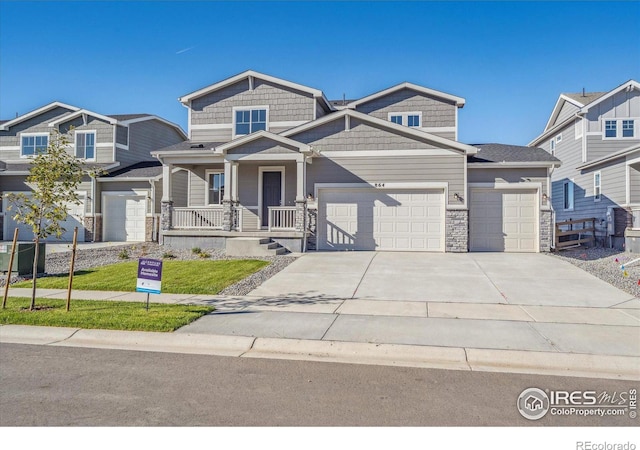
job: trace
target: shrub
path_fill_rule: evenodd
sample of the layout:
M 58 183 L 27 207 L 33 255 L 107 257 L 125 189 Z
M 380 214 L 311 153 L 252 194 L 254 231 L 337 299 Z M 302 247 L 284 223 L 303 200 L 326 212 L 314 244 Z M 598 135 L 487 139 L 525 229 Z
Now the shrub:
M 163 259 L 175 259 L 176 257 L 173 253 L 169 252 L 164 252 L 162 256 Z
M 202 253 L 202 249 L 198 247 L 193 247 L 191 250 L 193 254 L 198 255 L 201 253 Z
M 119 259 L 129 259 L 129 255 L 126 249 L 124 249 L 120 251 L 119 256 L 118 254 Z

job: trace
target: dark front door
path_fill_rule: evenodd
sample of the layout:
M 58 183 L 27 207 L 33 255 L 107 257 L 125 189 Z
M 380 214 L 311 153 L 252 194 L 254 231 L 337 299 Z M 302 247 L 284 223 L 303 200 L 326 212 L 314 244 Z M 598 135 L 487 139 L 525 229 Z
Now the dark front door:
M 268 206 L 281 206 L 281 179 L 282 173 L 278 171 L 279 172 L 263 172 L 262 185 L 262 226 L 268 226 Z

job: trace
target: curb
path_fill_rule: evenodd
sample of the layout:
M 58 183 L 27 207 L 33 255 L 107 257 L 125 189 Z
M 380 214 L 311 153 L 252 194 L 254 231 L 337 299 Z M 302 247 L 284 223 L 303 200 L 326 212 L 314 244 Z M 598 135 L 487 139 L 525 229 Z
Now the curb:
M 0 344 L 5 343 L 43 345 L 206 355 L 344 363 L 487 372 L 499 372 L 640 381 L 640 358 L 627 356 L 599 355 L 568 353 L 425 346 L 274 338 L 259 338 L 239 336 L 81 329 L 14 325 L 1 325 L 0 330 Z

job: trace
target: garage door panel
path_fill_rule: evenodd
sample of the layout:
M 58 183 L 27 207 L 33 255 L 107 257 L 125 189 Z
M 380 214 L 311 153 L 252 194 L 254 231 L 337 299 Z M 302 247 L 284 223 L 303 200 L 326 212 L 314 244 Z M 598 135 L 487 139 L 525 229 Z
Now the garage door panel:
M 538 251 L 537 221 L 537 195 L 535 191 L 520 191 L 497 189 L 484 189 L 472 188 L 470 198 L 470 215 L 469 219 L 470 235 L 470 251 L 479 251 L 532 252 Z
M 137 242 L 144 241 L 146 236 L 146 197 L 139 195 L 105 195 L 103 211 L 104 231 L 104 241 L 127 242 Z
M 338 189 L 334 190 L 322 190 L 319 195 L 319 226 L 318 249 L 327 249 L 444 251 L 444 236 L 442 224 L 444 220 L 444 195 L 442 190 L 416 191 L 410 190 L 398 191 L 394 190 L 360 189 Z M 342 218 L 336 214 L 337 208 L 346 203 L 356 203 L 358 212 L 351 210 L 346 214 L 350 217 L 350 224 L 354 227 L 349 230 L 350 240 L 331 232 L 333 226 L 340 223 Z

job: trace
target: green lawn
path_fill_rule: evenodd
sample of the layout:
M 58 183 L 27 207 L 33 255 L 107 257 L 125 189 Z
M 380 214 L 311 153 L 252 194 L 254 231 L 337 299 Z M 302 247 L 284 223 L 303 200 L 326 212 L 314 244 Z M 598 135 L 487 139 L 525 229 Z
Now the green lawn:
M 265 261 L 255 260 L 222 260 L 218 261 L 202 260 L 190 261 L 164 261 L 162 271 L 162 292 L 180 294 L 200 294 L 215 295 L 226 287 L 235 283 L 256 272 L 270 263 Z M 136 290 L 137 269 L 138 261 L 128 261 L 111 265 L 75 272 L 73 283 L 73 290 L 125 291 L 132 292 Z M 68 282 L 68 274 L 48 277 L 38 278 L 37 288 L 66 289 Z M 31 287 L 31 281 L 13 284 L 12 287 Z
M 104 329 L 138 331 L 156 331 L 169 332 L 186 325 L 213 310 L 213 308 L 207 306 L 151 304 L 148 312 L 144 303 L 116 302 L 87 300 L 72 300 L 70 312 L 65 311 L 66 300 L 59 300 L 43 298 L 36 299 L 36 310 L 29 311 L 30 298 L 18 298 L 8 298 L 6 309 L 0 309 L 0 324 L 29 325 L 64 327 L 74 327 L 88 329 Z

